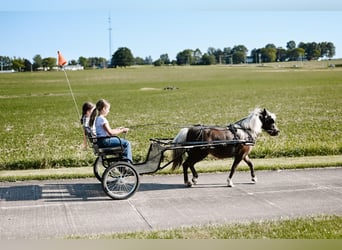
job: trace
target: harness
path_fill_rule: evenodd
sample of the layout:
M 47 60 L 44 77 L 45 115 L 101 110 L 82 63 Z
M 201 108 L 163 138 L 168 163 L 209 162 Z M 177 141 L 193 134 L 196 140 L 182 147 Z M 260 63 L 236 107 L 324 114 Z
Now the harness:
M 237 129 L 235 125 L 233 124 L 229 124 L 227 127 L 234 136 L 233 140 L 234 138 L 234 140 L 238 140 Z
M 246 129 L 235 123 L 234 124 L 230 124 L 225 127 L 220 128 L 223 130 L 229 129 L 228 130 L 234 135 L 233 140 L 241 140 L 241 139 L 237 133 L 238 129 L 242 130 L 247 134 L 248 138 L 247 140 L 251 142 L 255 143 L 255 140 L 252 135 L 250 130 Z M 199 128 L 199 132 L 197 135 L 195 140 L 198 141 L 203 141 L 204 139 L 204 129 L 207 128 L 213 128 L 218 129 L 218 127 L 207 126 L 199 125 L 201 124 L 197 124 L 194 126 Z
M 240 126 L 236 124 L 229 124 L 227 127 L 227 128 L 234 136 L 233 140 L 238 140 L 240 139 L 237 133 L 237 130 L 240 129 L 244 131 L 248 136 L 248 140 L 251 141 L 255 142 L 255 140 L 252 136 L 249 130 L 247 129 L 245 129 Z
M 200 131 L 196 139 L 198 141 L 203 141 L 204 139 L 204 129 L 203 125 L 198 124 L 194 126 L 196 127 L 200 127 Z

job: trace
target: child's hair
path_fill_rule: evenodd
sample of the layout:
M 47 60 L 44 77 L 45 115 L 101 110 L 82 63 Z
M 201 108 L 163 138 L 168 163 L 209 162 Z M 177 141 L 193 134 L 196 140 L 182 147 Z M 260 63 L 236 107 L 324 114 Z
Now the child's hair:
M 96 103 L 96 107 L 92 112 L 92 114 L 91 112 L 89 123 L 90 127 L 92 127 L 95 121 L 95 119 L 98 113 L 105 107 L 111 105 L 106 100 L 102 99 L 101 99 Z
M 80 121 L 83 126 L 84 122 L 84 118 L 86 114 L 89 110 L 93 109 L 95 105 L 93 103 L 89 102 L 85 102 L 82 107 L 82 116 L 80 120 Z

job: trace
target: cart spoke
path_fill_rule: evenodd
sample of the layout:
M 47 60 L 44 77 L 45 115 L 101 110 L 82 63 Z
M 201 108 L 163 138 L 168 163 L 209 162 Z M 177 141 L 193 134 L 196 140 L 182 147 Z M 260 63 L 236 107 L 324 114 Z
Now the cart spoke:
M 103 183 L 102 181 L 103 188 L 107 195 L 114 199 L 124 199 L 129 197 L 135 193 L 138 188 L 139 184 L 139 178 L 137 173 L 131 164 L 125 163 L 120 162 L 110 167 L 103 173 Z

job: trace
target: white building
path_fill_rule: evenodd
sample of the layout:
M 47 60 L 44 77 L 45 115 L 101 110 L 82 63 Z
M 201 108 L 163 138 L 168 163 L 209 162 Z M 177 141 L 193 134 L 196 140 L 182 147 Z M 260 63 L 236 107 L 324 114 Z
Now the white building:
M 65 71 L 66 70 L 75 71 L 80 70 L 84 70 L 84 67 L 80 65 L 68 65 L 64 66 Z

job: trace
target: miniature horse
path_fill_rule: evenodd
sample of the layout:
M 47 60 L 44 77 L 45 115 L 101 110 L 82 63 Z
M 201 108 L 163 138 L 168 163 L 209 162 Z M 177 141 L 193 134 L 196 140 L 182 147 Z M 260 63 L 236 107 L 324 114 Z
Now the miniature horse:
M 194 167 L 196 163 L 202 160 L 209 154 L 210 154 L 218 158 L 223 158 L 234 157 L 234 161 L 227 180 L 228 184 L 228 187 L 233 187 L 232 178 L 236 168 L 241 161 L 244 160 L 250 168 L 252 180 L 255 184 L 257 180 L 254 172 L 254 168 L 252 163 L 248 156 L 250 153 L 256 140 L 258 135 L 264 130 L 271 136 L 276 136 L 280 132 L 275 124 L 276 116 L 272 113 L 265 109 L 255 109 L 249 116 L 237 122 L 226 127 L 212 127 L 197 125 L 187 128 L 182 128 L 172 142 L 176 145 L 196 143 L 204 143 L 222 141 L 232 142 L 237 141 L 237 143 L 231 143 L 223 144 L 211 147 L 195 147 L 186 149 L 182 148 L 173 150 L 172 155 L 172 159 L 173 163 L 172 170 L 174 170 L 182 164 L 183 168 L 184 180 L 185 184 L 190 187 L 197 182 L 198 175 Z M 188 169 L 189 167 L 193 175 L 192 183 L 188 179 Z M 188 156 L 183 164 L 183 155 L 186 151 Z M 238 140 L 246 141 L 252 143 L 238 143 Z

